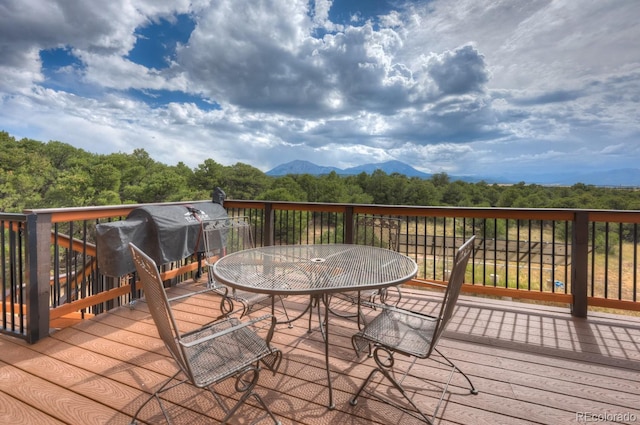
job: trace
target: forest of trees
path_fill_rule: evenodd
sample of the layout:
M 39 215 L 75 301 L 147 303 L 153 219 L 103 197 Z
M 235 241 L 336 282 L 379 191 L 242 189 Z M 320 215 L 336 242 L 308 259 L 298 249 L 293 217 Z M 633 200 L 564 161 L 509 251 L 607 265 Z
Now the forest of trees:
M 335 173 L 319 176 L 306 174 L 271 177 L 251 165 L 240 163 L 226 167 L 209 158 L 202 158 L 202 162 L 193 169 L 182 163 L 171 166 L 154 161 L 144 149 L 136 149 L 131 153 L 93 154 L 59 141 L 42 142 L 29 139 L 18 140 L 0 130 L 0 212 L 21 212 L 25 209 L 89 206 L 200 200 L 210 199 L 211 190 L 219 185 L 230 199 L 257 200 L 435 206 L 542 208 L 576 208 L 629 210 L 640 209 L 640 190 L 606 188 L 578 183 L 570 187 L 555 187 L 521 183 L 513 185 L 490 184 L 485 182 L 471 183 L 451 179 L 443 173 L 424 179 L 396 174 L 387 174 L 379 169 L 371 175 L 364 173 L 351 176 L 341 176 Z

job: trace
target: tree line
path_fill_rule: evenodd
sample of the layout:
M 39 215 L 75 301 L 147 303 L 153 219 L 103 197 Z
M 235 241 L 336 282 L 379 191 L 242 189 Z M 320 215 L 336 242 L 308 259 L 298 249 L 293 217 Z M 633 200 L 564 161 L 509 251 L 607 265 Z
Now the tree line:
M 197 167 L 191 168 L 181 162 L 176 165 L 166 165 L 153 160 L 144 149 L 136 149 L 131 153 L 94 154 L 59 141 L 42 142 L 30 139 L 17 140 L 4 131 L 0 131 L 0 212 L 21 212 L 25 209 L 71 207 L 167 202 L 209 199 L 213 188 L 221 187 L 230 199 L 333 203 L 348 203 L 429 206 L 541 208 L 577 208 L 631 210 L 640 209 L 640 191 L 601 187 L 579 183 L 569 187 L 559 187 L 520 183 L 513 185 L 491 184 L 483 181 L 475 183 L 453 180 L 444 172 L 425 179 L 377 170 L 371 174 L 342 176 L 335 173 L 319 176 L 304 174 L 273 177 L 248 164 L 240 163 L 226 167 L 209 158 L 204 159 Z

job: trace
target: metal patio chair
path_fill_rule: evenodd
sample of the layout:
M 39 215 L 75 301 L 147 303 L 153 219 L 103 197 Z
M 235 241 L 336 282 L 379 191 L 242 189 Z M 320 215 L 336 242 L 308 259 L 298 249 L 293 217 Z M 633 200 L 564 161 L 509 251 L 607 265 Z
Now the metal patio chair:
M 473 251 L 475 236 L 471 236 L 457 251 L 453 267 L 447 285 L 432 284 L 445 288 L 438 316 L 432 316 L 384 304 L 375 304 L 381 312 L 361 330 L 352 337 L 352 344 L 358 354 L 366 349 L 375 360 L 376 366 L 350 401 L 351 405 L 356 405 L 360 394 L 379 371 L 403 396 L 413 409 L 385 400 L 411 415 L 432 425 L 455 372 L 460 372 L 466 379 L 470 386 L 470 393 L 475 394 L 479 393 L 467 375 L 437 349 L 437 345 L 442 334 L 451 318 L 464 280 L 466 268 Z M 418 407 L 402 385 L 404 379 L 418 359 L 430 359 L 452 368 L 433 415 L 429 416 Z M 394 354 L 400 354 L 414 358 L 400 379 L 395 378 L 399 372 L 394 369 Z M 438 354 L 440 358 L 432 358 L 434 353 Z M 418 375 L 417 378 L 427 380 Z
M 362 216 L 354 220 L 354 235 L 353 240 L 354 244 L 373 246 L 399 251 L 399 238 L 402 220 L 396 218 L 381 216 Z M 374 302 L 379 299 L 381 303 L 386 303 L 390 300 L 389 296 L 391 292 L 397 295 L 394 304 L 398 304 L 401 300 L 401 291 L 399 287 L 391 287 L 364 291 L 351 291 L 335 294 L 334 297 L 348 302 L 352 304 Z M 332 308 L 332 313 L 341 317 L 357 317 L 357 313 L 343 312 Z M 361 323 L 366 319 L 359 308 Z
M 220 308 L 223 315 L 227 315 L 234 311 L 236 304 L 242 305 L 241 319 L 257 306 L 261 308 L 272 305 L 276 300 L 271 295 L 261 293 L 238 290 L 227 286 L 216 280 L 213 275 L 212 268 L 218 258 L 230 253 L 255 247 L 251 224 L 247 217 L 230 217 L 203 221 L 202 228 L 205 250 L 205 265 L 208 269 L 208 279 L 207 283 L 208 289 L 219 293 L 222 297 Z M 288 314 L 282 297 L 277 296 L 285 315 L 288 321 Z
M 380 216 L 362 216 L 357 219 L 354 224 L 354 243 L 385 248 L 398 252 L 399 250 L 399 239 L 402 220 L 396 218 Z M 394 304 L 398 304 L 401 300 L 401 292 L 399 287 L 391 287 L 374 290 L 361 292 L 359 299 L 372 302 L 378 297 L 383 304 L 387 302 L 390 290 L 397 293 L 397 299 Z
M 136 424 L 138 416 L 145 405 L 155 398 L 158 402 L 165 418 L 170 425 L 171 421 L 163 405 L 161 394 L 183 383 L 189 383 L 198 388 L 207 388 L 225 413 L 222 423 L 226 423 L 249 397 L 253 397 L 276 424 L 280 424 L 259 395 L 254 391 L 262 364 L 275 374 L 283 357 L 281 351 L 270 346 L 276 319 L 270 315 L 243 322 L 234 317 L 228 317 L 215 321 L 196 330 L 184 334 L 179 331 L 156 264 L 153 260 L 133 244 L 129 243 L 137 273 L 142 283 L 145 298 L 159 334 L 171 355 L 179 367 L 178 372 L 170 378 L 139 407 L 131 424 Z M 213 386 L 231 377 L 235 377 L 235 388 L 241 395 L 238 401 L 230 407 L 216 392 Z M 256 334 L 257 324 L 271 320 L 265 339 Z M 184 375 L 184 379 L 177 379 L 180 374 Z

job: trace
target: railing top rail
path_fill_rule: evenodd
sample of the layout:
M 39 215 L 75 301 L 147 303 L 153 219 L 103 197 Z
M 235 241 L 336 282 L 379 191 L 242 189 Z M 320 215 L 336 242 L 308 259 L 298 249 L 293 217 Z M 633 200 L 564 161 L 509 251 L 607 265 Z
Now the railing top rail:
M 640 223 L 640 210 L 617 210 L 613 211 L 603 210 L 596 210 L 594 211 L 589 211 L 589 220 L 597 222 L 607 222 L 632 223 Z
M 122 216 L 126 215 L 134 209 L 145 206 L 162 205 L 187 205 L 196 202 L 204 202 L 202 201 L 184 201 L 182 202 L 148 203 L 144 204 L 127 204 L 121 205 L 99 206 L 64 208 L 53 208 L 25 210 L 25 214 L 50 214 L 52 223 L 79 220 L 95 219 Z
M 276 210 L 304 210 L 312 212 L 345 212 L 350 209 L 356 214 L 378 214 L 403 216 L 452 217 L 535 220 L 574 220 L 577 213 L 587 213 L 590 221 L 630 223 L 640 223 L 640 210 L 604 210 L 570 209 L 514 208 L 490 207 L 413 206 L 335 203 L 273 201 L 244 200 L 225 200 L 224 206 L 228 208 L 249 208 L 264 209 L 267 204 Z M 0 215 L 3 219 L 24 220 L 24 214 L 50 214 L 52 223 L 59 222 L 115 217 L 127 215 L 133 209 L 144 206 L 155 205 L 183 205 L 201 201 L 185 201 L 181 202 L 137 204 L 64 208 L 28 209 L 22 214 L 7 213 Z
M 0 213 L 0 220 L 11 221 L 15 221 L 26 222 L 27 218 L 27 214 L 17 213 Z
M 474 218 L 492 218 L 534 220 L 574 220 L 576 213 L 587 213 L 591 221 L 606 221 L 632 223 L 640 223 L 640 210 L 607 210 L 526 208 L 476 207 L 424 206 L 411 206 L 359 204 L 275 201 L 239 200 L 225 200 L 225 207 L 234 208 L 264 208 L 268 203 L 274 210 L 294 210 L 344 212 L 350 208 L 357 214 L 374 214 L 448 217 L 452 216 Z

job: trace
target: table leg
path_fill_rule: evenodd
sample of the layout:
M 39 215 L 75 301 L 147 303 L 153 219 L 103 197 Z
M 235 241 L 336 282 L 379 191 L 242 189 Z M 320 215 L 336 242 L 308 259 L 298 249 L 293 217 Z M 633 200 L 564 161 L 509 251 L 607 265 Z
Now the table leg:
M 288 318 L 287 320 L 279 321 L 275 323 L 279 325 L 282 324 L 287 324 L 291 329 L 293 321 L 296 321 L 306 314 L 307 311 L 313 311 L 312 307 L 312 303 L 310 302 L 303 312 L 296 316 L 292 318 Z M 275 317 L 275 312 L 274 301 L 272 301 L 272 313 Z
M 333 399 L 332 383 L 331 378 L 330 366 L 329 361 L 329 304 L 330 296 L 327 294 L 323 294 L 322 300 L 325 305 L 324 330 L 325 328 L 325 361 L 327 376 L 329 396 L 329 402 L 328 409 L 333 410 L 335 406 Z
M 330 310 L 329 306 L 330 302 L 330 295 L 324 294 L 320 296 L 312 295 L 308 305 L 302 313 L 292 319 L 282 322 L 276 322 L 279 324 L 290 323 L 300 318 L 309 310 L 309 332 L 311 332 L 311 325 L 314 303 L 317 310 L 319 326 L 320 325 L 322 337 L 325 343 L 325 366 L 326 370 L 329 395 L 328 409 L 333 410 L 335 406 L 333 398 L 333 392 L 329 359 L 329 318 Z M 323 319 L 321 316 L 320 307 L 320 303 L 323 303 L 325 307 L 325 315 Z M 275 311 L 274 302 L 272 299 L 272 315 Z
M 318 322 L 322 337 L 324 341 L 327 341 L 328 336 L 326 328 L 325 321 L 328 321 L 327 317 L 331 310 L 328 307 L 330 298 L 327 294 L 320 296 L 322 297 L 317 299 L 317 310 Z M 325 319 L 322 319 L 321 314 L 321 301 L 325 306 Z M 311 332 L 311 329 L 308 331 Z
M 312 332 L 311 326 L 312 326 L 313 306 L 314 302 L 315 302 L 317 306 L 320 301 L 318 301 L 320 300 L 312 295 L 310 297 L 309 304 L 310 308 L 309 310 L 308 329 L 308 333 Z

